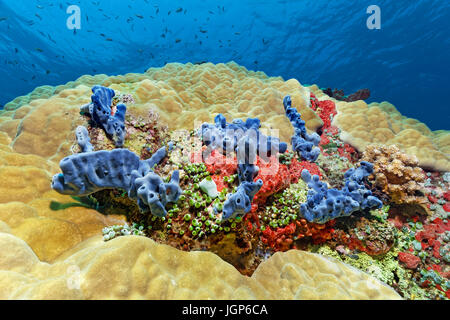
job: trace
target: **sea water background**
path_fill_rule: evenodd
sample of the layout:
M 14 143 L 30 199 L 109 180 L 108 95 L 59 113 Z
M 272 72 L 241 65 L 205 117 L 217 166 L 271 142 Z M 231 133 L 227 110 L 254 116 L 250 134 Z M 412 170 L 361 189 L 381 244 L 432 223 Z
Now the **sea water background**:
M 72 0 L 66 1 L 24 0 L 0 0 L 0 104 L 4 105 L 18 95 L 24 95 L 41 85 L 59 85 L 75 79 L 84 74 L 106 73 L 110 75 L 144 71 L 150 67 L 159 67 L 169 62 L 227 62 L 233 60 L 251 70 L 261 70 L 271 76 L 281 76 L 286 79 L 295 78 L 302 83 L 342 89 L 349 94 L 361 88 L 370 88 L 372 95 L 369 101 L 388 101 L 394 104 L 403 114 L 423 121 L 432 129 L 450 129 L 450 118 L 448 94 L 450 86 L 450 0 L 357 0 L 353 1 L 305 0 L 225 0 L 221 1 L 203 0 Z M 67 28 L 66 21 L 69 16 L 66 12 L 68 5 L 78 5 L 81 10 L 81 29 L 75 32 Z M 381 8 L 381 30 L 369 30 L 366 25 L 367 9 L 372 4 Z

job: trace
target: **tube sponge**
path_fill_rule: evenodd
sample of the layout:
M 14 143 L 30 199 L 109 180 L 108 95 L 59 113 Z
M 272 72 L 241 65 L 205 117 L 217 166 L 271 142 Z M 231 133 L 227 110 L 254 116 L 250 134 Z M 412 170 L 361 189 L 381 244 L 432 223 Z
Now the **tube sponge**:
M 287 116 L 294 128 L 295 132 L 291 139 L 291 143 L 294 151 L 296 151 L 303 158 L 308 161 L 312 162 L 316 160 L 320 153 L 320 149 L 317 147 L 320 141 L 320 136 L 316 133 L 308 134 L 306 130 L 305 123 L 301 118 L 300 114 L 295 108 L 291 107 L 292 103 L 290 96 L 286 96 L 283 101 L 284 108 Z
M 222 220 L 225 220 L 236 217 L 238 215 L 244 215 L 251 210 L 251 203 L 255 195 L 261 189 L 263 182 L 260 178 L 255 182 L 253 181 L 259 172 L 259 168 L 254 163 L 256 159 L 256 143 L 247 136 L 240 140 L 239 145 L 236 150 L 238 163 L 238 175 L 240 184 L 234 194 L 230 194 L 224 204 Z
M 233 194 L 229 195 L 228 199 L 224 202 L 222 220 L 227 220 L 235 217 L 239 215 L 244 215 L 251 210 L 251 203 L 253 199 L 256 194 L 261 188 L 264 182 L 260 179 L 255 182 L 250 182 L 244 181 L 238 186 L 237 191 Z
M 364 180 L 373 172 L 373 164 L 363 161 L 358 169 L 352 168 L 347 171 L 344 176 L 345 180 L 345 184 L 342 190 L 333 189 L 329 189 L 326 183 L 320 181 L 317 175 L 312 176 L 307 169 L 302 171 L 302 180 L 308 184 L 309 189 L 307 197 L 307 203 L 301 204 L 300 211 L 300 215 L 310 222 L 323 223 L 341 216 L 348 216 L 352 213 L 359 210 L 366 209 L 380 208 L 383 204 L 377 197 L 373 196 L 371 191 L 365 187 Z
M 215 118 L 215 124 L 204 123 L 200 130 L 201 137 L 203 142 L 208 148 L 205 157 L 207 157 L 212 150 L 219 149 L 225 154 L 235 151 L 241 139 L 247 136 L 251 137 L 255 143 L 258 154 L 266 160 L 273 153 L 284 153 L 287 149 L 287 143 L 281 142 L 277 137 L 266 136 L 259 132 L 260 124 L 260 120 L 256 118 L 248 118 L 245 122 L 240 119 L 234 119 L 231 123 L 227 123 L 225 118 L 222 114 L 218 114 Z
M 142 212 L 150 211 L 154 216 L 163 217 L 167 215 L 165 208 L 165 205 L 169 202 L 176 202 L 181 194 L 182 192 L 179 186 L 179 171 L 174 171 L 169 183 L 164 183 L 160 176 L 152 172 L 150 172 L 143 177 L 135 180 L 134 183 L 137 190 L 138 204 Z
M 88 132 L 88 130 L 83 126 L 78 126 L 76 129 L 76 136 L 77 142 L 81 150 L 81 152 L 92 152 L 94 148 L 90 142 L 90 138 Z

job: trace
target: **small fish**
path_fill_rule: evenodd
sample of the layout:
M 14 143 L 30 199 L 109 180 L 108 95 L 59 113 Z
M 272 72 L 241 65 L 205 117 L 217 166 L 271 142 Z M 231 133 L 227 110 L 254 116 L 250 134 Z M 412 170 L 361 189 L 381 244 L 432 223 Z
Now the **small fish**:
M 19 52 L 18 48 L 15 48 L 15 53 L 18 53 Z
M 141 15 L 137 14 L 135 16 L 140 19 L 144 19 L 145 18 Z
M 177 9 L 176 12 L 177 13 L 184 11 L 183 10 L 181 7 Z
M 114 41 L 110 38 L 106 38 L 106 41 Z
M 50 74 L 51 71 L 50 70 L 46 70 L 46 73 L 47 75 Z
M 36 12 L 35 16 L 39 18 L 41 21 L 42 19 L 42 17 L 38 14 Z
M 105 34 L 101 33 L 100 32 L 100 36 L 105 37 Z
M 0 17 L 0 22 L 3 21 L 7 20 L 9 18 L 7 17 Z
M 210 11 L 208 11 L 209 13 L 214 15 L 214 12 Z
M 175 42 L 177 43 L 181 42 L 181 39 L 176 39 Z
M 207 30 L 204 30 L 200 29 L 199 31 L 202 33 L 207 33 Z
M 36 51 L 41 52 L 42 52 L 45 51 L 40 48 L 36 48 Z

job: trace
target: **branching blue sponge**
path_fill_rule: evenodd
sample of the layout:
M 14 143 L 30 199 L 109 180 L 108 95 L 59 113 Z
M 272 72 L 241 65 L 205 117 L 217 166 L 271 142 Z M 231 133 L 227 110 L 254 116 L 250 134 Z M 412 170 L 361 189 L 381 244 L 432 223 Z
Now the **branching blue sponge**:
M 316 160 L 320 153 L 320 149 L 317 147 L 320 141 L 320 136 L 316 133 L 308 134 L 306 130 L 305 123 L 301 118 L 300 113 L 296 109 L 291 107 L 292 102 L 290 96 L 286 96 L 283 101 L 284 108 L 287 116 L 294 128 L 295 132 L 291 139 L 291 143 L 294 151 L 295 151 L 303 158 L 308 161 L 312 162 Z
M 83 126 L 78 126 L 76 129 L 76 136 L 77 142 L 81 150 L 81 152 L 92 152 L 94 149 L 91 143 L 90 142 L 90 138 L 88 132 L 88 130 Z
M 345 184 L 342 190 L 332 189 L 328 189 L 327 184 L 320 181 L 318 175 L 311 176 L 307 169 L 302 171 L 302 179 L 308 184 L 309 190 L 307 196 L 307 203 L 301 204 L 300 211 L 300 215 L 310 222 L 323 223 L 341 216 L 348 216 L 357 210 L 380 208 L 383 204 L 377 197 L 373 196 L 371 191 L 367 189 L 364 183 L 365 178 L 373 172 L 373 164 L 363 161 L 357 169 L 353 168 L 348 170 L 344 176 Z
M 287 144 L 272 136 L 266 136 L 259 132 L 260 124 L 260 120 L 256 118 L 248 118 L 245 122 L 240 119 L 233 120 L 232 123 L 227 123 L 225 118 L 222 114 L 218 114 L 215 118 L 215 124 L 204 123 L 200 130 L 201 137 L 204 144 L 208 147 L 203 154 L 205 159 L 214 149 L 218 149 L 224 154 L 229 154 L 236 150 L 240 140 L 245 137 L 251 137 L 252 141 L 256 144 L 256 149 L 259 155 L 267 161 L 272 154 L 283 153 L 287 150 Z
M 166 156 L 166 146 L 158 150 L 149 160 L 140 160 L 136 154 L 126 149 L 117 149 L 109 151 L 104 150 L 100 151 L 80 153 L 69 156 L 61 160 L 60 165 L 62 173 L 54 176 L 52 182 L 52 188 L 61 194 L 82 196 L 86 196 L 101 190 L 119 188 L 127 191 L 130 198 L 137 200 L 140 208 L 144 213 L 149 211 L 155 216 L 163 216 L 167 214 L 165 207 L 168 202 L 176 202 L 182 192 L 179 186 L 179 171 L 174 171 L 170 182 L 166 183 L 157 175 L 153 172 L 153 168 Z
M 91 97 L 92 102 L 80 108 L 81 113 L 90 115 L 91 119 L 100 127 L 104 129 L 107 134 L 112 137 L 115 143 L 116 147 L 122 147 L 124 142 L 126 132 L 124 123 L 125 123 L 126 106 L 123 104 L 119 104 L 116 106 L 117 110 L 113 116 L 111 114 L 111 109 L 112 99 L 115 95 L 114 90 L 103 86 L 94 86 L 92 89 L 93 94 Z
M 246 137 L 241 139 L 236 149 L 238 164 L 238 175 L 240 184 L 234 194 L 229 194 L 227 199 L 224 204 L 222 220 L 227 220 L 235 217 L 239 215 L 243 216 L 251 210 L 251 203 L 255 195 L 261 188 L 264 182 L 259 178 L 255 183 L 254 178 L 257 176 L 259 169 L 254 163 L 256 156 L 256 144 L 250 137 Z

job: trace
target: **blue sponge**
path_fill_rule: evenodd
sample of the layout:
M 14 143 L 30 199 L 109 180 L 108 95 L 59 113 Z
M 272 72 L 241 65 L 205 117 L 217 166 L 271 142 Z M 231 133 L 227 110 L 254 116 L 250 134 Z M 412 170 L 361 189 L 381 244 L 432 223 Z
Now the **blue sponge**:
M 138 204 L 142 212 L 150 211 L 155 216 L 163 217 L 167 215 L 165 208 L 165 205 L 169 202 L 176 202 L 181 194 L 182 192 L 179 186 L 179 172 L 174 170 L 170 183 L 165 183 L 157 174 L 150 172 L 142 178 L 139 178 L 134 181 L 135 187 L 137 191 Z
M 291 143 L 294 151 L 295 151 L 304 159 L 312 162 L 316 160 L 320 153 L 320 149 L 317 147 L 320 141 L 320 136 L 316 133 L 308 134 L 306 130 L 305 123 L 301 118 L 300 113 L 296 109 L 291 107 L 292 102 L 290 96 L 286 96 L 283 101 L 284 108 L 287 116 L 294 128 L 295 132 L 291 139 Z
M 81 150 L 81 152 L 92 152 L 94 148 L 90 142 L 90 139 L 88 131 L 84 126 L 78 126 L 76 129 L 76 136 L 77 142 Z
M 123 103 L 116 106 L 117 110 L 113 116 L 111 116 L 111 109 L 112 99 L 115 95 L 114 90 L 109 88 L 97 85 L 92 88 L 93 95 L 91 97 L 91 103 L 83 106 L 80 109 L 81 113 L 88 114 L 91 118 L 99 127 L 103 128 L 108 135 L 113 138 L 116 147 L 123 147 L 126 132 L 125 129 L 125 116 L 127 108 Z
M 320 181 L 317 175 L 311 176 L 308 170 L 302 170 L 302 180 L 308 184 L 309 189 L 306 203 L 300 205 L 300 215 L 310 222 L 323 223 L 341 216 L 348 216 L 352 213 L 358 210 L 380 208 L 383 204 L 377 197 L 373 196 L 371 191 L 367 189 L 364 183 L 365 178 L 373 172 L 373 164 L 363 161 L 357 169 L 349 169 L 345 174 L 345 184 L 342 190 L 332 189 L 328 189 L 327 184 Z
M 222 114 L 218 114 L 215 118 L 215 124 L 204 123 L 199 131 L 204 144 L 209 147 L 204 154 L 205 159 L 216 148 L 226 155 L 236 150 L 240 140 L 245 137 L 249 137 L 254 141 L 258 155 L 267 161 L 272 152 L 277 153 L 284 153 L 287 149 L 287 144 L 274 137 L 266 136 L 259 132 L 260 124 L 260 120 L 256 118 L 248 118 L 245 122 L 240 119 L 233 120 L 232 123 L 227 123 L 225 118 Z

